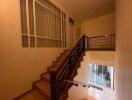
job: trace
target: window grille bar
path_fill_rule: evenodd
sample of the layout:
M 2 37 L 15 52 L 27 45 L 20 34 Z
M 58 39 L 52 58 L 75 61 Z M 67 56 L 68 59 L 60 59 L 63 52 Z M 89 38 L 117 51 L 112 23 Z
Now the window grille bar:
M 35 41 L 35 47 L 37 47 L 37 43 L 36 32 L 36 18 L 35 5 L 35 1 L 37 0 L 33 0 L 33 9 L 34 21 L 34 29 Z
M 21 0 L 20 4 L 21 3 L 23 4 L 22 7 L 25 5 L 25 14 L 23 13 L 22 12 L 24 9 L 24 8 L 21 9 L 21 15 L 22 17 L 25 16 L 22 21 L 22 24 L 24 27 L 23 26 L 22 29 L 22 34 L 23 34 L 22 38 L 23 42 L 28 42 L 23 44 L 25 44 L 25 46 L 32 47 L 65 47 L 66 41 L 66 20 L 65 16 L 66 16 L 64 12 L 59 9 L 50 2 L 47 0 L 40 1 L 42 0 Z M 25 21 L 24 23 L 23 21 L 24 19 Z M 26 2 L 24 3 L 23 1 L 24 1 Z M 25 15 L 22 15 L 23 14 Z M 26 29 L 25 27 L 26 26 Z
M 29 9 L 28 4 L 28 0 L 26 0 L 26 11 L 27 15 L 26 13 L 27 17 L 27 28 L 28 40 L 28 45 L 30 48 L 30 39 L 29 35 L 30 35 L 29 22 L 29 12 L 28 7 Z

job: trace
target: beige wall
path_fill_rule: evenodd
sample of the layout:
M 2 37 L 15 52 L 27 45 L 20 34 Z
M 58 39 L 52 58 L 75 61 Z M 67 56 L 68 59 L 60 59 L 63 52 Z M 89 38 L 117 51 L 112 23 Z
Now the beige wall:
M 114 17 L 115 14 L 114 13 L 110 13 L 103 16 L 100 16 L 96 18 L 89 20 L 85 21 L 81 24 L 81 28 L 82 34 L 85 34 L 90 37 L 92 36 L 96 36 L 110 34 L 114 34 L 115 32 L 114 26 L 115 22 Z
M 76 23 L 75 28 L 75 44 L 78 42 L 81 36 L 81 25 L 78 21 L 78 23 Z
M 0 0 L 0 35 L 1 33 L 0 40 L 0 100 L 11 100 L 15 97 L 30 89 L 32 85 L 32 81 L 33 82 L 38 79 L 39 79 L 40 73 L 45 72 L 47 67 L 51 65 L 51 63 L 63 50 L 64 49 L 56 48 L 22 48 L 21 46 L 21 42 L 20 23 L 20 19 L 19 4 L 19 0 Z M 56 0 L 51 1 L 57 4 L 57 5 L 63 9 L 64 9 L 58 1 Z M 67 41 L 69 35 L 67 33 Z M 71 14 L 68 14 L 67 19 L 68 17 Z M 66 10 L 65 11 L 67 14 Z
M 88 83 L 89 82 L 88 79 L 88 74 L 89 76 L 88 69 L 88 64 L 93 64 L 91 63 L 106 65 L 115 67 L 115 52 L 107 51 L 88 51 L 83 58 L 83 61 L 81 62 L 81 66 L 78 70 L 78 74 L 74 79 L 74 80 L 79 81 L 84 83 Z M 80 87 L 72 86 L 69 91 L 68 96 L 69 96 L 68 100 L 79 100 L 79 98 L 85 98 L 83 97 L 93 96 L 97 98 L 97 100 L 116 100 L 115 97 L 115 91 L 109 89 L 103 88 L 103 92 L 97 90 L 93 88 L 86 88 L 79 86 Z M 101 94 L 101 96 L 97 97 L 95 95 L 97 94 Z
M 116 78 L 117 86 L 117 96 L 118 96 L 117 100 L 131 100 L 132 98 L 132 43 L 131 45 L 132 41 L 132 0 L 117 0 L 116 3 L 116 33 L 117 39 L 116 43 L 117 47 L 116 46 L 117 52 L 116 51 L 117 57 L 117 70 L 116 68 L 117 74 L 117 80 Z

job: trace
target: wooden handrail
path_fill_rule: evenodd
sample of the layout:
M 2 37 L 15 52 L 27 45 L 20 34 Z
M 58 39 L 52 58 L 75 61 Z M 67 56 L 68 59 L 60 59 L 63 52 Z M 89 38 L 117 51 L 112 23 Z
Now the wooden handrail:
M 103 35 L 92 37 L 88 37 L 89 39 L 96 38 L 106 37 L 110 37 L 115 36 L 115 34 L 112 34 L 108 35 Z M 86 35 L 86 37 L 87 37 L 87 36 Z
M 115 49 L 115 34 L 110 34 L 112 35 L 105 35 L 94 37 L 88 37 L 88 41 L 89 45 L 88 46 L 88 50 L 105 50 L 109 51 L 110 50 L 114 51 Z

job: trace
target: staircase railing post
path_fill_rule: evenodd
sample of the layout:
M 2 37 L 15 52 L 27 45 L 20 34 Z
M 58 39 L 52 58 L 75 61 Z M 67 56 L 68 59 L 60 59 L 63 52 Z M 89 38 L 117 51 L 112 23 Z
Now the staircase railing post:
M 50 69 L 50 76 L 51 90 L 51 100 L 57 100 L 56 89 L 57 86 L 56 73 L 55 69 Z
M 86 48 L 85 47 L 85 42 L 86 44 L 85 40 L 85 36 L 83 36 L 83 46 L 84 52 Z
M 87 42 L 87 50 L 89 47 L 89 40 L 88 36 L 86 40 Z
M 71 68 L 72 70 L 71 66 L 72 68 L 71 62 L 72 64 L 71 59 L 71 54 L 69 57 L 69 73 L 70 75 L 72 71 Z
M 86 35 L 85 38 L 85 50 L 89 48 L 89 39 Z

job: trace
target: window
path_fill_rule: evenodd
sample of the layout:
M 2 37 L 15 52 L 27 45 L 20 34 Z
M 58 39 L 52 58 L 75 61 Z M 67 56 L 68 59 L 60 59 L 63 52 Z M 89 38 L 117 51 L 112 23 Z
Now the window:
M 96 64 L 89 64 L 89 83 L 99 86 L 108 88 L 113 89 L 113 81 L 114 77 L 113 76 L 114 72 L 113 71 L 113 67 L 111 66 L 102 65 Z
M 66 14 L 53 4 L 47 0 L 20 0 L 20 4 L 21 20 L 21 24 L 22 42 L 22 47 L 66 47 Z

